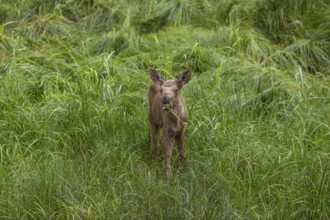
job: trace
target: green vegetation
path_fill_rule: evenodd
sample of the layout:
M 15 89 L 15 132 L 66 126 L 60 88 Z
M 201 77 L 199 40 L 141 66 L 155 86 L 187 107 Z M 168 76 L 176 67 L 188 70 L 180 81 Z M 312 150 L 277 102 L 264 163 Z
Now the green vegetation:
M 210 0 L 206 1 L 186 0 L 0 0 L 0 219 L 7 219 L 330 219 L 330 0 Z M 170 78 L 187 68 L 193 69 L 193 80 L 182 89 L 190 111 L 190 119 L 187 130 L 185 147 L 188 157 L 188 167 L 179 170 L 176 151 L 173 156 L 174 162 L 173 178 L 167 181 L 163 176 L 163 160 L 151 161 L 149 127 L 147 117 L 148 108 L 147 93 L 151 80 L 148 73 L 150 67 L 157 68 Z

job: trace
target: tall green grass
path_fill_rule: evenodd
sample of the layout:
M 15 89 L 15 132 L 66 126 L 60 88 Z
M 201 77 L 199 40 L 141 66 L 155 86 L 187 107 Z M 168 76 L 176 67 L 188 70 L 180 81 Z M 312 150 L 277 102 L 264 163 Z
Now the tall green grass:
M 0 112 L 0 219 L 328 219 L 330 211 L 330 140 L 329 27 L 329 1 L 267 1 L 263 0 L 233 1 L 229 0 L 187 1 L 140 0 L 136 1 L 100 0 L 44 1 L 34 0 L 14 1 L 0 0 Z M 190 120 L 187 128 L 185 146 L 189 162 L 185 169 L 179 169 L 176 150 L 173 156 L 174 174 L 169 181 L 163 177 L 163 160 L 151 161 L 149 128 L 147 116 L 148 109 L 147 92 L 151 81 L 147 73 L 150 67 L 159 69 L 170 79 L 186 68 L 193 69 L 193 80 L 182 89 L 190 112 Z

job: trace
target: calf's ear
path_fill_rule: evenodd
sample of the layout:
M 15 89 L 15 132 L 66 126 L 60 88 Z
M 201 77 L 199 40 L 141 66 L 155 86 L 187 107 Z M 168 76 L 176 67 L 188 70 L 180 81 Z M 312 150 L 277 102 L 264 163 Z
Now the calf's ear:
M 150 71 L 150 76 L 153 82 L 158 84 L 162 84 L 165 80 L 164 76 L 163 76 L 155 69 L 151 68 Z
M 179 85 L 182 86 L 188 83 L 191 79 L 192 75 L 192 71 L 190 70 L 186 70 L 184 71 L 175 77 L 179 80 L 178 81 Z

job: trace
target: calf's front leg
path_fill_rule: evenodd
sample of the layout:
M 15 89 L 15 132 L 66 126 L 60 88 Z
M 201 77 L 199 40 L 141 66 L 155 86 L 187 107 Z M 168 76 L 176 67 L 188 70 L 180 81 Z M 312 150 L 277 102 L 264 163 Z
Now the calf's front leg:
M 167 178 L 171 177 L 172 173 L 171 160 L 173 147 L 174 141 L 174 137 L 175 135 L 171 132 L 164 129 L 163 132 L 163 145 L 164 149 L 165 167 L 165 173 Z
M 175 138 L 176 146 L 177 144 L 177 148 L 179 155 L 180 165 L 182 168 L 185 164 L 186 158 L 186 156 L 184 152 L 184 130 L 181 130 L 183 131 L 179 133 Z
M 158 126 L 155 124 L 151 122 L 150 124 L 151 130 L 151 145 L 152 155 L 152 159 L 157 159 L 159 155 L 159 149 L 158 132 Z
M 156 159 L 159 155 L 159 148 L 158 131 L 159 127 L 154 121 L 151 111 L 150 111 L 148 116 L 149 118 L 150 127 L 151 137 L 151 143 L 152 159 Z

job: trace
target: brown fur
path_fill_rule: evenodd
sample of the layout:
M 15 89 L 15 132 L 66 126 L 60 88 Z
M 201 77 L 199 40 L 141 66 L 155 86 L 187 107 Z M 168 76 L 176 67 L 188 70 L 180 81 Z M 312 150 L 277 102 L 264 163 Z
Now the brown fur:
M 184 143 L 184 133 L 185 125 L 188 120 L 188 112 L 183 97 L 180 92 L 181 89 L 184 84 L 188 83 L 191 78 L 191 70 L 187 70 L 178 75 L 176 80 L 167 80 L 155 69 L 150 69 L 150 75 L 153 82 L 149 89 L 149 100 L 150 106 L 149 117 L 151 132 L 152 157 L 157 158 L 159 154 L 158 132 L 159 128 L 162 128 L 162 141 L 164 150 L 165 164 L 165 171 L 168 178 L 171 174 L 171 158 L 174 142 L 176 143 L 181 165 L 183 165 L 186 158 L 183 147 Z

